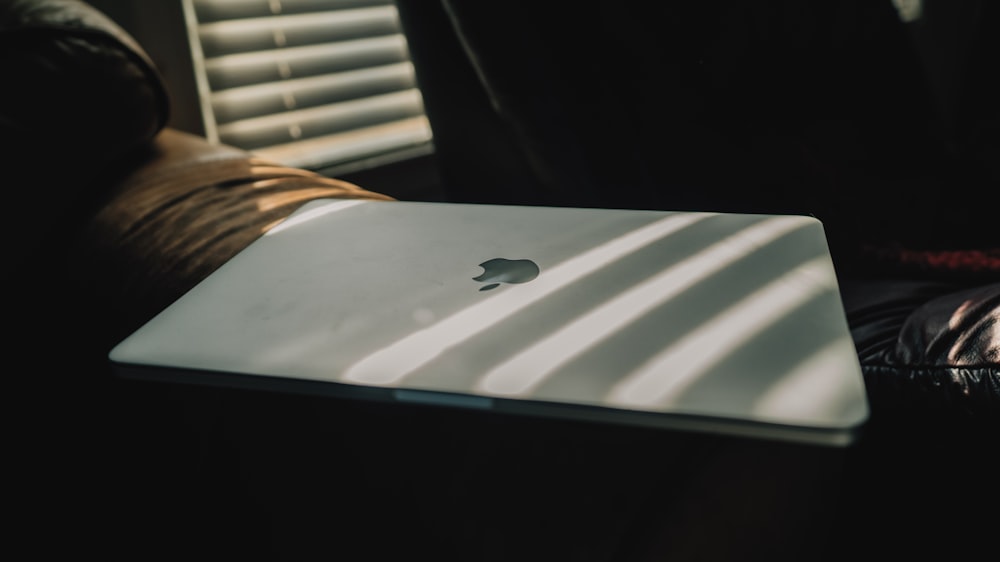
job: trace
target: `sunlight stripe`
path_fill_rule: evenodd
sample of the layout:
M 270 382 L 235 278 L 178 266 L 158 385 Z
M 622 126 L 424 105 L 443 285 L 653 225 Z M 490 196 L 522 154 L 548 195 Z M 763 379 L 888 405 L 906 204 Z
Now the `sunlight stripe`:
M 529 393 L 554 372 L 567 363 L 645 314 L 756 249 L 806 225 L 799 217 L 777 217 L 757 223 L 719 241 L 583 315 L 565 327 L 541 340 L 486 374 L 477 385 L 477 390 L 503 395 L 521 395 Z
M 824 256 L 805 263 L 753 293 L 645 363 L 612 389 L 608 397 L 610 402 L 627 407 L 643 407 L 664 406 L 681 393 L 704 372 L 744 345 L 760 332 L 818 295 L 836 289 L 836 279 L 830 259 Z
M 359 199 L 357 200 L 337 200 L 297 214 L 294 214 L 270 230 L 265 235 L 272 235 L 295 226 L 322 216 L 368 202 L 368 201 Z
M 358 383 L 388 385 L 396 383 L 435 359 L 451 348 L 467 340 L 583 277 L 646 246 L 717 213 L 685 213 L 671 215 L 621 236 L 563 262 L 543 272 L 534 282 L 496 294 L 379 350 L 349 367 L 341 380 Z
M 803 361 L 760 396 L 754 405 L 753 412 L 760 417 L 796 418 L 814 421 L 821 417 L 833 423 L 847 417 L 853 420 L 861 420 L 868 414 L 867 403 L 855 398 L 864 392 L 862 371 L 856 361 L 849 365 L 845 360 L 856 358 L 856 350 L 853 341 L 847 334 L 831 341 Z M 841 375 L 849 366 L 855 376 L 847 378 Z

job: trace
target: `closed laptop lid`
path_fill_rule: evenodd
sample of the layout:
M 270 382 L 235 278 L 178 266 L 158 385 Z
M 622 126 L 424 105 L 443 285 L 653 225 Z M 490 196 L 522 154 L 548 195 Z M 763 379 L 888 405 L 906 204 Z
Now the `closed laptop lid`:
M 331 394 L 633 424 L 832 445 L 849 444 L 869 414 L 857 353 L 850 337 L 822 224 L 812 217 L 797 216 L 339 200 L 312 201 L 241 252 L 111 351 L 111 362 L 123 376 Z

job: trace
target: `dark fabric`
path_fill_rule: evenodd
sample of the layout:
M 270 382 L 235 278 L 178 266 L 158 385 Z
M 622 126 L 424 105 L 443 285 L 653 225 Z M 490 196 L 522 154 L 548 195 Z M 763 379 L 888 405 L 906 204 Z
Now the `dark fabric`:
M 986 199 L 1000 188 L 997 104 L 984 101 L 999 94 L 992 46 L 999 21 L 996 6 L 974 1 L 952 11 L 972 17 L 968 27 L 955 27 L 945 2 L 926 2 L 922 21 L 905 24 L 890 0 L 835 2 L 772 0 L 765 2 L 637 3 L 578 6 L 571 13 L 561 4 L 516 1 L 499 4 L 462 0 L 440 0 L 472 74 L 455 64 L 451 37 L 435 43 L 420 36 L 420 25 L 441 8 L 401 9 L 404 27 L 414 29 L 414 64 L 423 89 L 441 161 L 450 192 L 463 200 L 496 200 L 485 170 L 505 168 L 456 138 L 459 126 L 490 136 L 514 138 L 511 169 L 528 169 L 538 192 L 527 198 L 512 188 L 506 202 L 567 205 L 810 214 L 823 220 L 842 269 L 851 268 L 862 243 L 898 243 L 913 250 L 1000 247 Z M 444 83 L 445 67 L 478 78 L 493 118 L 483 118 L 487 104 L 455 95 Z M 935 67 L 947 66 L 954 94 L 943 104 Z M 915 36 L 927 29 L 939 30 L 939 37 Z
M 28 162 L 47 162 L 60 158 L 93 166 L 110 161 L 153 137 L 167 122 L 169 109 L 165 88 L 157 71 L 143 49 L 117 24 L 85 3 L 72 0 L 15 1 L 0 5 L 0 57 L 9 82 L 0 95 L 0 122 L 4 145 L 29 158 Z
M 1000 105 L 987 101 L 1000 95 L 995 67 L 1000 9 L 995 3 L 927 0 L 919 20 L 905 21 L 890 0 L 675 3 L 622 3 L 581 6 L 519 1 L 498 4 L 464 0 L 440 0 L 436 3 L 402 2 L 399 16 L 413 43 L 414 66 L 424 95 L 449 196 L 460 201 L 807 214 L 824 223 L 874 408 L 879 413 L 905 407 L 977 416 L 997 411 L 997 302 L 991 295 L 1000 279 L 1000 234 L 990 196 L 1000 192 Z M 513 140 L 500 162 L 478 152 L 475 135 Z M 524 173 L 533 193 L 499 187 L 491 178 Z M 463 84 L 460 98 L 449 79 Z
M 396 3 L 411 58 L 419 69 L 416 77 L 433 132 L 435 143 L 446 149 L 436 151 L 435 160 L 447 201 L 462 203 L 523 204 L 557 204 L 560 198 L 550 191 L 551 185 L 529 161 L 530 153 L 506 120 L 495 111 L 489 96 L 472 63 L 466 55 L 442 5 L 424 0 L 398 0 Z
M 30 258 L 42 239 L 56 240 L 66 236 L 65 222 L 74 220 L 76 207 L 102 185 L 98 180 L 113 169 L 114 164 L 152 139 L 165 125 L 169 116 L 168 98 L 161 78 L 144 52 L 124 30 L 89 5 L 73 0 L 11 1 L 0 3 L 0 64 L 5 76 L 5 85 L 0 90 L 0 142 L 7 173 L 24 179 L 19 182 L 7 182 L 4 192 L 9 205 L 19 211 L 11 214 L 15 230 L 35 233 L 12 249 L 14 263 Z
M 1000 340 L 993 337 L 1000 329 L 1000 282 L 989 286 L 977 287 L 950 293 L 926 303 L 914 311 L 908 318 L 902 329 L 895 351 L 900 362 L 907 364 L 936 366 L 945 365 L 969 368 L 975 368 L 1000 365 Z M 996 381 L 996 387 L 1000 389 L 1000 381 Z M 999 398 L 1000 392 L 994 392 Z
M 927 247 L 917 248 L 908 248 L 896 243 L 879 245 L 869 244 L 862 246 L 861 251 L 867 270 L 871 272 L 899 276 L 904 275 L 914 278 L 964 280 L 968 282 L 989 282 L 1000 280 L 1000 246 L 988 246 L 990 240 L 983 238 L 981 247 L 936 249 Z

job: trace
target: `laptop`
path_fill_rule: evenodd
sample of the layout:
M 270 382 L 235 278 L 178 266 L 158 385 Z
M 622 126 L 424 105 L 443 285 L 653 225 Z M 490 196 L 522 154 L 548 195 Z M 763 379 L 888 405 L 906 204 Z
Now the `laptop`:
M 109 358 L 115 373 L 128 378 L 314 394 L 496 412 L 727 435 L 840 447 L 854 442 L 870 413 L 858 359 L 848 328 L 822 223 L 806 216 L 323 199 L 309 202 L 238 254 L 112 349 Z

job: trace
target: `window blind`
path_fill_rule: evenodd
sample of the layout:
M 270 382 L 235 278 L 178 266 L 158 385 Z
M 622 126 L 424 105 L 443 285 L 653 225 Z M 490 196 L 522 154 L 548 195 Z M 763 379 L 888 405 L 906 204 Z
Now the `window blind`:
M 359 163 L 363 166 L 431 152 L 432 135 L 393 0 L 184 0 L 184 9 L 195 66 L 206 136 L 211 140 L 247 149 L 261 156 L 293 166 L 318 169 Z

